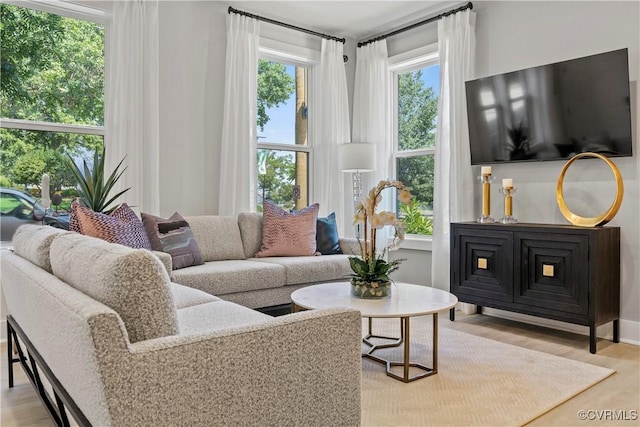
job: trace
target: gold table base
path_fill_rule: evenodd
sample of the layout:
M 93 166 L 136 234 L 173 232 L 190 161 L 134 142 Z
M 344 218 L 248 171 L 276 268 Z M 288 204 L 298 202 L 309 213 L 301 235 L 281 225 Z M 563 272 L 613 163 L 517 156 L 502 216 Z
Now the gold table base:
M 410 361 L 410 317 L 400 317 L 400 338 L 390 337 L 372 334 L 372 318 L 368 318 L 368 334 L 363 338 L 363 342 L 371 348 L 361 356 L 386 365 L 386 372 L 388 376 L 407 383 L 436 374 L 437 373 L 438 351 L 438 313 L 433 313 L 433 333 L 432 356 L 432 367 Z M 391 361 L 377 356 L 373 354 L 375 351 L 387 348 L 398 347 L 404 344 L 404 352 L 402 361 Z M 383 344 L 374 344 L 369 340 L 372 338 L 384 339 L 396 341 L 395 342 Z M 410 377 L 410 368 L 417 368 L 425 372 Z M 393 367 L 401 366 L 403 369 L 403 375 L 399 375 L 393 372 Z

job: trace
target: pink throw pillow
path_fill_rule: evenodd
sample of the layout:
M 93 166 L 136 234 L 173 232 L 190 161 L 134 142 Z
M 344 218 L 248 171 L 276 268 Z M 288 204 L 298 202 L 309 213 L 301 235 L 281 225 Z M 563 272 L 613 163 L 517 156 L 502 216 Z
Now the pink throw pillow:
M 263 201 L 263 222 L 262 247 L 255 257 L 288 256 L 313 256 L 316 251 L 316 224 L 319 207 L 317 203 L 298 211 L 287 212 L 271 202 Z
M 96 212 L 77 203 L 73 203 L 70 221 L 74 226 L 73 230 L 89 236 L 99 238 L 112 243 L 116 243 L 133 248 L 139 248 L 151 250 L 151 245 L 148 238 L 143 224 L 132 209 L 125 203 L 123 203 L 108 215 L 102 213 Z

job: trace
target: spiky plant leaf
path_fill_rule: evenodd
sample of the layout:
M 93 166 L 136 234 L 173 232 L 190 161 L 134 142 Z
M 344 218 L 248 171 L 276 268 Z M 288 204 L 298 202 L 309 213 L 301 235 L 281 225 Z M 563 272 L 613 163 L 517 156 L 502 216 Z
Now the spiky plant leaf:
M 126 169 L 125 166 L 121 171 L 120 169 L 125 159 L 122 159 L 105 182 L 104 175 L 105 152 L 104 147 L 101 153 L 95 152 L 92 168 L 90 168 L 84 159 L 82 169 L 76 165 L 71 156 L 67 154 L 68 160 L 68 165 L 77 182 L 80 195 L 80 199 L 83 205 L 96 212 L 109 213 L 116 207 L 109 207 L 118 197 L 127 192 L 130 188 L 118 192 L 115 196 L 109 197 L 110 193 Z

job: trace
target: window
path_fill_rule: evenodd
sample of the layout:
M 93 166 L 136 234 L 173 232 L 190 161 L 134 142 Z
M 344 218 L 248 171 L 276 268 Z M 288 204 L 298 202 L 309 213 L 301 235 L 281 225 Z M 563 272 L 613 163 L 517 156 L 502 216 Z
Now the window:
M 258 93 L 257 130 L 258 166 L 257 201 L 258 211 L 262 210 L 262 200 L 270 200 L 284 209 L 300 209 L 307 206 L 309 201 L 309 169 L 311 150 L 308 141 L 308 94 L 309 68 L 303 64 L 288 63 L 278 59 L 260 59 L 258 70 Z
M 413 201 L 411 206 L 397 205 L 397 213 L 404 221 L 406 234 L 432 235 L 434 167 L 439 86 L 439 66 L 436 55 L 432 55 L 411 61 L 410 65 L 398 65 L 392 67 L 394 103 L 394 165 L 396 179 L 401 181 L 412 190 Z
M 0 184 L 4 187 L 19 187 L 29 191 L 37 197 L 41 196 L 39 186 L 42 174 L 49 173 L 53 191 L 60 192 L 69 200 L 74 196 L 68 191 L 76 185 L 65 164 L 67 154 L 75 158 L 91 155 L 94 151 L 102 149 L 104 133 L 104 77 L 105 14 L 75 5 L 66 6 L 60 1 L 45 4 L 30 3 L 28 8 L 7 4 L 0 4 L 1 24 L 0 44 L 2 48 L 2 78 L 0 82 L 0 150 Z M 43 8 L 36 11 L 30 7 Z

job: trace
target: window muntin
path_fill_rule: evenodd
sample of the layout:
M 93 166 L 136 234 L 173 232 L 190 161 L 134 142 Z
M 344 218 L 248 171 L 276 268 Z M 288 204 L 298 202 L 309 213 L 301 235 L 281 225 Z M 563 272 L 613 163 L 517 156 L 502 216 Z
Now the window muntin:
M 294 64 L 278 58 L 260 59 L 258 77 L 258 98 L 257 131 L 258 165 L 257 202 L 258 210 L 261 211 L 263 198 L 271 201 L 286 209 L 301 209 L 309 204 L 309 171 L 311 148 L 308 139 L 308 113 L 309 67 L 305 64 Z
M 69 180 L 60 164 L 67 154 L 79 160 L 80 156 L 91 157 L 94 150 L 102 150 L 104 136 L 105 50 L 105 13 L 87 8 L 60 2 L 42 4 L 33 2 L 22 5 L 0 4 L 2 19 L 1 43 L 2 47 L 2 79 L 0 91 L 0 183 L 4 186 L 19 187 L 40 195 L 38 175 L 46 172 L 50 175 L 53 191 L 63 191 L 67 195 L 74 182 Z
M 394 93 L 394 133 L 395 137 L 394 150 L 395 177 L 410 188 L 413 198 L 411 207 L 397 206 L 397 214 L 404 219 L 406 234 L 432 235 L 434 172 L 438 97 L 439 91 L 439 65 L 433 54 L 421 61 L 413 61 L 410 67 L 398 67 L 393 71 Z

